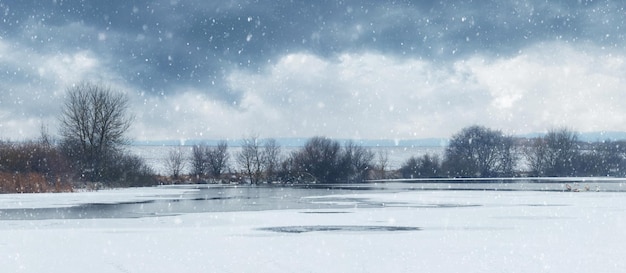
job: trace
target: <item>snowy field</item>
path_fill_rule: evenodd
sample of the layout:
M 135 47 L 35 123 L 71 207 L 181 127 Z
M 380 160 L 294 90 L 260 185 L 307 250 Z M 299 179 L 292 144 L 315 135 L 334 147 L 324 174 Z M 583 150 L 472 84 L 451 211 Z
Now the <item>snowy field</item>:
M 313 189 L 246 187 L 163 187 L 55 194 L 0 195 L 0 272 L 327 272 L 626 272 L 626 192 L 622 191 L 579 192 L 506 190 L 418 190 L 395 183 L 395 186 L 366 189 Z M 117 215 L 109 211 L 124 211 Z

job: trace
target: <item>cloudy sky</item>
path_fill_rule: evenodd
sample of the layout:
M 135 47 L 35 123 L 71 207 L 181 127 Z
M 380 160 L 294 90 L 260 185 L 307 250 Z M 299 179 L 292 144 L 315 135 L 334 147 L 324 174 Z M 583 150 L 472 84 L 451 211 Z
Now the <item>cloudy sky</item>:
M 390 1 L 370 0 L 288 1 L 120 0 L 98 1 L 31 0 L 17 1 L 0 0 L 0 139 L 27 139 L 37 137 L 41 123 L 56 133 L 58 117 L 67 87 L 82 81 L 106 84 L 129 95 L 136 118 L 130 136 L 137 140 L 215 139 L 234 138 L 255 134 L 265 137 L 306 137 L 321 135 L 337 138 L 372 139 L 402 139 L 448 137 L 468 125 L 479 124 L 513 134 L 541 132 L 554 127 L 567 126 L 579 131 L 626 131 L 626 13 L 622 1 L 565 0 L 473 1 Z

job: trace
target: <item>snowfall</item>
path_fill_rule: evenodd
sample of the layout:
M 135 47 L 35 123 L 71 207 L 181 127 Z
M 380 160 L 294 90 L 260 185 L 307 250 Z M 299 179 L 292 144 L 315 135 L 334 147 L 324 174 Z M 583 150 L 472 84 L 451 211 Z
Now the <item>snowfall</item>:
M 626 193 L 619 182 L 616 190 L 605 190 L 592 184 L 591 191 L 579 192 L 565 191 L 565 183 L 551 183 L 551 188 L 513 189 L 488 186 L 471 189 L 442 186 L 428 189 L 398 182 L 392 186 L 374 184 L 360 188 L 309 189 L 285 187 L 217 186 L 171 186 L 50 194 L 0 194 L 0 272 L 349 272 L 626 272 Z

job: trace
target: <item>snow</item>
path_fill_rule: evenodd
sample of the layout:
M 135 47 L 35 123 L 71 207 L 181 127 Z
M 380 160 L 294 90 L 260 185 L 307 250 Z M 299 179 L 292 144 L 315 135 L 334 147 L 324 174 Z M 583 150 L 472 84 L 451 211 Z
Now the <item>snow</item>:
M 187 213 L 165 216 L 131 218 L 20 220 L 0 220 L 0 268 L 5 272 L 334 272 L 624 272 L 626 264 L 621 254 L 626 253 L 626 192 L 460 191 L 419 191 L 357 191 L 353 193 L 305 197 L 302 202 L 338 202 L 336 207 L 320 209 L 294 209 L 251 211 Z M 78 205 L 87 202 L 101 203 L 148 199 L 180 194 L 193 189 L 159 187 L 86 193 L 38 195 L 12 195 L 0 196 L 3 207 L 15 207 L 20 201 L 30 207 L 45 208 Z M 345 229 L 296 233 L 282 233 L 265 229 L 275 227 L 320 227 L 324 226 L 341 227 Z M 350 227 L 418 227 L 413 231 L 350 229 Z

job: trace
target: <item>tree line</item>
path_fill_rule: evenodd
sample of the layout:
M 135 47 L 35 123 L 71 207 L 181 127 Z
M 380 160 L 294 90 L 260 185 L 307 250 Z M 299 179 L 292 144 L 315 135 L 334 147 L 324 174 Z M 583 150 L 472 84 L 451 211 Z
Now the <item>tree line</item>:
M 371 177 L 371 172 L 375 155 L 371 150 L 349 141 L 342 145 L 339 141 L 320 136 L 309 139 L 302 148 L 288 155 L 284 155 L 281 147 L 274 138 L 262 140 L 257 136 L 252 136 L 242 140 L 239 151 L 233 155 L 237 166 L 229 166 L 230 155 L 226 141 L 221 141 L 215 146 L 209 146 L 205 144 L 194 145 L 190 156 L 186 160 L 179 146 L 174 148 L 168 153 L 166 165 L 171 177 L 178 179 L 187 163 L 190 167 L 190 178 L 197 182 L 221 183 L 228 182 L 248 183 L 252 184 L 269 183 L 340 183 L 361 182 Z
M 626 176 L 626 141 L 615 141 L 609 140 L 593 142 L 585 142 L 580 140 L 575 132 L 566 128 L 551 129 L 545 135 L 532 138 L 517 138 L 505 135 L 500 130 L 494 130 L 481 126 L 471 126 L 463 129 L 452 137 L 444 152 L 443 159 L 436 155 L 423 155 L 419 157 L 412 157 L 405 162 L 399 170 L 401 177 L 406 178 L 459 177 L 477 177 L 481 178 L 522 176 L 541 177 L 561 177 L 574 176 L 587 177 L 594 176 L 599 177 L 604 176 L 621 177 Z
M 375 153 L 370 149 L 349 141 L 345 143 L 319 136 L 311 138 L 299 149 L 283 157 L 281 148 L 274 139 L 260 140 L 257 136 L 244 139 L 241 144 L 241 151 L 234 154 L 239 171 L 230 168 L 227 141 L 222 141 L 216 146 L 197 145 L 193 147 L 193 154 L 191 160 L 193 177 L 212 182 L 243 182 L 255 184 L 262 183 L 353 183 L 373 179 L 414 178 L 487 178 L 510 177 L 565 177 L 569 176 L 590 177 L 610 176 L 615 177 L 626 176 L 626 141 L 611 141 L 585 142 L 580 140 L 575 132 L 566 128 L 550 129 L 545 135 L 532 138 L 519 138 L 505 135 L 500 131 L 487 128 L 483 126 L 470 126 L 453 135 L 448 144 L 444 149 L 443 156 L 430 154 L 409 157 L 398 170 L 387 170 L 388 154 L 383 152 Z
M 351 183 L 374 179 L 402 178 L 470 177 L 553 176 L 625 176 L 626 141 L 600 141 L 592 143 L 580 141 L 574 131 L 564 128 L 551 130 L 543 136 L 532 138 L 516 138 L 482 126 L 470 126 L 453 135 L 442 156 L 425 154 L 407 159 L 398 170 L 388 170 L 388 153 L 376 152 L 350 141 L 344 143 L 322 136 L 312 137 L 299 149 L 285 156 L 275 139 L 260 139 L 257 134 L 243 139 L 239 152 L 232 155 L 237 166 L 229 166 L 232 158 L 225 140 L 212 147 L 204 144 L 194 145 L 189 158 L 179 147 L 169 152 L 167 162 L 169 177 L 160 177 L 138 156 L 132 154 L 124 148 L 130 143 L 126 135 L 134 120 L 129 110 L 129 100 L 124 94 L 102 85 L 82 82 L 68 88 L 60 117 L 59 140 L 53 137 L 43 125 L 40 138 L 34 141 L 22 142 L 0 141 L 0 192 L 22 192 L 67 191 L 77 187 L 93 187 L 142 186 L 176 182 L 241 183 Z

